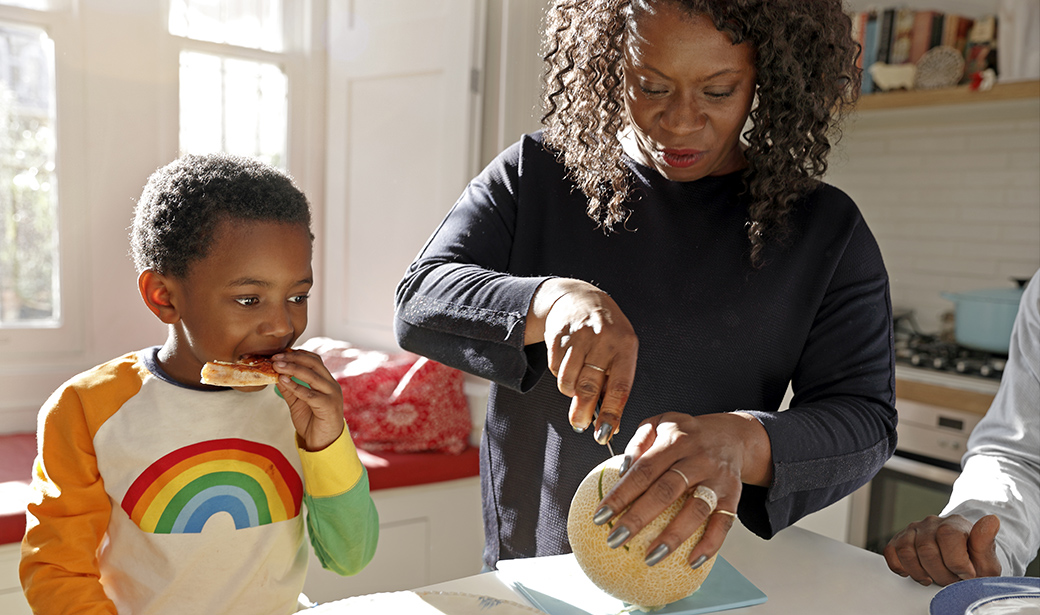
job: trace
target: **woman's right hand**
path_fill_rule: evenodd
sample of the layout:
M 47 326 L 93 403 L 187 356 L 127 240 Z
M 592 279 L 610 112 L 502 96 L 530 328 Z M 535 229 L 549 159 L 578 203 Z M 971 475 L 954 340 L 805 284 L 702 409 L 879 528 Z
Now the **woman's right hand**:
M 592 423 L 598 403 L 600 407 L 595 426 L 596 441 L 604 445 L 617 429 L 634 380 L 638 348 L 638 339 L 628 319 L 609 295 L 590 283 L 575 279 L 553 278 L 540 285 L 532 300 L 526 323 L 525 343 L 530 344 L 544 341 L 547 347 L 549 369 L 556 377 L 560 392 L 572 398 L 569 414 L 569 422 L 575 430 L 582 431 Z

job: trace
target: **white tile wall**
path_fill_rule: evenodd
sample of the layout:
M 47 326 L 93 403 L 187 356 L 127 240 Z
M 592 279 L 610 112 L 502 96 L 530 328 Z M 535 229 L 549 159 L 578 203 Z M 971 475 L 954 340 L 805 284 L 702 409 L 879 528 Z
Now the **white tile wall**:
M 1040 266 L 1040 99 L 865 112 L 851 116 L 832 158 L 826 181 L 843 189 L 857 202 L 879 243 L 891 277 L 893 304 L 898 308 L 912 308 L 922 330 L 937 332 L 942 313 L 953 309 L 953 304 L 940 296 L 940 292 L 1013 286 L 1010 277 L 1030 277 Z

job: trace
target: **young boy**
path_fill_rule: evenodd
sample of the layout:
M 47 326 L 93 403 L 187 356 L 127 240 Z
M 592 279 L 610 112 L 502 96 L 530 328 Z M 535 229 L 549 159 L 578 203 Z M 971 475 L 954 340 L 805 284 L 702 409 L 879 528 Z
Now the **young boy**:
M 306 198 L 282 172 L 253 160 L 225 155 L 186 156 L 157 171 L 149 180 L 136 207 L 131 242 L 141 296 L 149 309 L 169 328 L 164 346 L 133 352 L 74 377 L 47 400 L 39 419 L 40 452 L 34 467 L 35 501 L 30 504 L 19 572 L 27 600 L 37 613 L 199 613 L 288 614 L 297 610 L 308 561 L 301 504 L 306 504 L 310 540 L 324 566 L 341 574 L 355 574 L 370 562 L 377 541 L 378 521 L 364 469 L 345 426 L 341 389 L 317 355 L 290 349 L 307 325 L 307 297 L 312 285 L 310 215 Z M 200 372 L 207 360 L 235 361 L 249 354 L 273 355 L 278 385 L 231 389 L 200 385 Z

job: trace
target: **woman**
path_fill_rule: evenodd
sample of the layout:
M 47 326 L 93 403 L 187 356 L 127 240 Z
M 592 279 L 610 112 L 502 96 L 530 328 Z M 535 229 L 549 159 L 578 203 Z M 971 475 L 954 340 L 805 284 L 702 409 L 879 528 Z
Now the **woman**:
M 708 530 L 689 560 L 696 567 L 719 549 L 737 513 L 745 525 L 764 538 L 857 489 L 877 471 L 895 448 L 894 382 L 888 281 L 879 250 L 855 205 L 843 193 L 820 182 L 836 119 L 858 89 L 857 50 L 839 1 L 769 0 L 558 0 L 548 14 L 545 131 L 521 138 L 474 179 L 414 262 L 397 290 L 396 332 L 401 346 L 493 381 L 481 453 L 487 566 L 502 559 L 567 553 L 566 514 L 579 481 L 608 454 L 597 443 L 625 447 L 626 477 L 604 500 L 594 522 L 615 521 L 608 543 L 616 549 L 683 493 L 692 493 L 682 511 L 647 550 L 647 565 L 659 563 L 707 518 Z M 790 411 L 776 413 L 790 381 L 795 393 Z

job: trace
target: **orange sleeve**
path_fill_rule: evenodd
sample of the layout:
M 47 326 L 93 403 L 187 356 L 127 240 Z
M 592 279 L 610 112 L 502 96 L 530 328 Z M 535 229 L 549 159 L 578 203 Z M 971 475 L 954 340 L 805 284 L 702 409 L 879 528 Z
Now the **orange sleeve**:
M 19 572 L 26 598 L 35 613 L 117 614 L 115 606 L 107 597 L 100 582 L 98 551 L 107 529 L 111 512 L 111 505 L 98 469 L 93 439 L 97 429 L 119 407 L 104 408 L 101 415 L 90 416 L 92 405 L 75 385 L 66 384 L 49 399 L 41 410 L 38 425 L 39 452 L 33 467 L 33 499 L 28 506 L 26 535 L 23 539 Z M 89 372 L 77 381 L 89 380 L 99 374 Z M 122 391 L 115 398 L 129 398 L 134 392 Z M 136 379 L 123 379 L 123 385 Z M 123 362 L 122 372 L 130 366 Z M 88 389 L 86 397 L 95 398 Z M 110 395 L 106 401 L 115 401 Z

